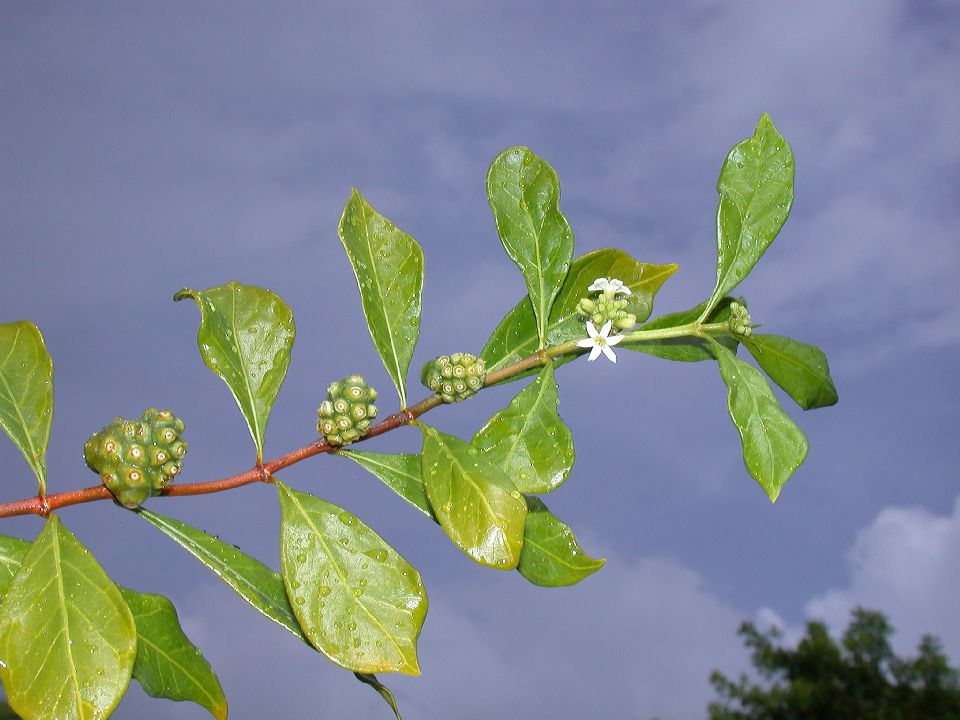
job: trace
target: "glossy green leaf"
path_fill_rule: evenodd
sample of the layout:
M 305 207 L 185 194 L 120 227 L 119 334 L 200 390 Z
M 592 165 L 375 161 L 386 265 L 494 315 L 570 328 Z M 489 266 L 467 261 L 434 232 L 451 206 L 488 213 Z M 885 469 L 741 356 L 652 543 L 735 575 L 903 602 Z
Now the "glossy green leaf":
M 265 432 L 270 413 L 289 366 L 291 349 L 295 338 L 295 326 L 292 312 L 278 296 L 266 289 L 232 282 L 202 291 L 183 289 L 174 296 L 176 302 L 191 297 L 197 304 L 201 313 L 201 324 L 196 338 L 205 364 L 225 382 L 234 396 L 246 420 L 256 447 L 258 460 L 262 459 Z
M 730 150 L 721 169 L 717 187 L 720 198 L 717 214 L 718 260 L 716 287 L 711 297 L 711 304 L 728 293 L 744 279 L 775 238 L 789 215 L 793 202 L 794 180 L 794 160 L 791 148 L 779 133 L 768 115 L 764 113 L 760 118 L 752 138 L 741 141 Z
M 503 471 L 519 491 L 526 493 L 546 493 L 558 487 L 566 480 L 573 466 L 575 456 L 572 436 L 557 412 L 558 394 L 552 364 L 548 364 L 541 371 L 538 377 L 512 399 L 509 405 L 491 418 L 471 441 L 472 446 L 480 450 L 484 457 Z
M 235 547 L 179 521 L 141 509 L 140 514 L 196 557 L 250 605 L 308 645 L 310 641 L 303 632 L 290 604 L 281 575 L 256 559 L 244 553 Z M 384 696 L 395 712 L 395 705 Z
M 423 437 L 422 472 L 427 495 L 438 521 L 452 541 L 469 557 L 480 564 L 497 569 L 514 569 L 518 564 L 522 547 L 526 506 L 523 496 L 500 469 L 467 443 L 421 423 Z
M 530 581 L 539 585 L 553 587 L 573 584 L 602 567 L 605 561 L 591 558 L 580 548 L 571 529 L 547 511 L 545 505 L 535 497 L 526 496 L 527 514 L 524 527 L 524 538 L 519 563 L 516 569 Z M 342 450 L 339 454 L 351 457 L 383 480 L 391 488 L 435 522 L 439 524 L 427 499 L 421 472 L 419 455 L 385 455 Z M 402 468 L 402 478 L 390 478 L 396 468 Z M 369 460 L 369 456 L 379 456 L 369 463 L 362 460 Z M 415 471 L 410 464 L 414 459 L 417 463 Z
M 20 568 L 23 560 L 31 548 L 31 543 L 23 539 L 7 536 L 0 536 L 0 601 L 1 603 L 12 580 Z M 0 701 L 0 720 L 7 718 L 17 718 L 16 714 L 4 703 Z
M 742 341 L 767 375 L 805 410 L 832 405 L 838 403 L 838 395 L 830 374 L 827 358 L 819 348 L 781 336 L 765 334 L 754 334 Z
M 117 705 L 129 683 L 136 653 L 136 631 L 131 613 L 116 587 L 90 553 L 60 522 L 56 515 L 52 514 L 27 554 L 0 607 L 0 677 L 10 705 L 24 720 L 90 720 L 107 717 Z
M 391 671 L 414 675 L 420 673 L 415 646 L 427 611 L 427 598 L 418 572 L 376 533 L 342 508 L 277 482 L 281 513 L 281 559 L 284 582 L 301 627 L 313 646 L 333 662 L 354 672 L 367 673 Z
M 23 539 L 7 536 L 0 536 L 0 602 L 3 599 L 11 582 L 19 569 L 32 544 Z
M 622 343 L 617 347 L 653 355 L 669 360 L 687 362 L 697 362 L 705 360 L 714 360 L 715 356 L 710 347 L 710 341 L 696 337 L 684 337 L 631 343 L 627 342 Z M 697 320 L 707 306 L 705 302 L 692 309 L 668 314 L 660 317 L 638 328 L 640 330 L 653 330 L 683 326 Z M 721 300 L 707 318 L 706 323 L 726 322 L 730 316 L 730 304 L 735 298 L 726 297 Z M 714 338 L 722 345 L 735 353 L 739 341 L 729 334 Z
M 141 593 L 121 587 L 120 592 L 133 616 L 137 633 L 137 650 L 133 676 L 149 696 L 177 701 L 190 701 L 203 707 L 219 720 L 227 720 L 227 702 L 218 679 L 207 661 L 182 631 L 175 607 L 169 599 L 161 595 Z
M 552 307 L 547 328 L 547 345 L 554 345 L 586 336 L 585 323 L 576 311 L 579 300 L 590 295 L 587 289 L 598 277 L 611 277 L 619 279 L 632 290 L 630 312 L 636 315 L 639 323 L 645 321 L 652 312 L 654 297 L 662 285 L 677 269 L 677 265 L 657 265 L 639 262 L 620 250 L 601 249 L 577 258 L 572 264 Z M 536 320 L 529 297 L 525 297 L 504 317 L 487 342 L 481 354 L 488 371 L 494 371 L 536 352 L 539 342 Z M 558 358 L 554 363 L 561 364 L 573 358 Z M 510 379 L 515 380 L 523 376 L 516 376 Z
M 244 553 L 234 546 L 180 521 L 141 508 L 137 513 L 156 527 L 195 557 L 254 608 L 307 643 L 291 607 L 280 575 L 255 558 Z
M 403 720 L 393 694 L 374 674 L 359 673 L 355 672 L 354 675 L 359 681 L 372 687 L 384 700 L 390 707 L 394 713 L 396 720 Z
M 49 440 L 53 415 L 53 364 L 39 329 L 33 323 L 22 321 L 0 325 L 0 425 L 20 450 L 37 477 L 41 494 L 46 493 L 46 452 Z
M 132 614 L 137 634 L 137 651 L 132 674 L 150 696 L 192 701 L 208 709 L 214 717 L 222 720 L 227 717 L 227 704 L 218 680 L 207 662 L 182 632 L 173 603 L 163 596 L 141 593 L 119 586 L 117 587 Z M 0 535 L 0 601 L 5 596 L 7 588 L 21 565 L 31 546 L 28 541 Z
M 574 244 L 573 231 L 559 208 L 560 186 L 556 174 L 550 165 L 527 148 L 519 146 L 506 149 L 495 158 L 488 171 L 486 182 L 487 195 L 501 241 L 509 256 L 519 267 L 526 283 L 537 330 L 538 347 L 543 347 L 547 340 L 547 327 L 552 305 L 569 270 Z
M 751 475 L 761 486 L 772 501 L 776 501 L 784 484 L 804 460 L 808 450 L 807 439 L 801 430 L 782 409 L 762 373 L 750 364 L 736 358 L 732 352 L 714 343 L 721 375 L 728 389 L 728 407 L 730 416 L 737 428 L 742 440 L 744 462 Z
M 402 407 L 406 406 L 405 380 L 419 335 L 421 312 L 421 293 L 424 275 L 424 262 L 422 250 L 417 242 L 380 214 L 354 189 L 344 208 L 338 231 L 355 273 L 370 334 L 388 372 L 396 385 Z
M 436 519 L 427 497 L 422 478 L 421 459 L 420 454 L 390 454 L 349 450 L 341 450 L 336 454 L 350 459 L 359 464 L 381 480 L 402 498 L 431 519 Z
M 595 559 L 586 554 L 577 541 L 572 530 L 550 512 L 545 504 L 538 498 L 526 496 L 527 512 L 523 548 L 517 570 L 530 582 L 540 586 L 555 587 L 574 585 L 605 565 L 605 559 Z

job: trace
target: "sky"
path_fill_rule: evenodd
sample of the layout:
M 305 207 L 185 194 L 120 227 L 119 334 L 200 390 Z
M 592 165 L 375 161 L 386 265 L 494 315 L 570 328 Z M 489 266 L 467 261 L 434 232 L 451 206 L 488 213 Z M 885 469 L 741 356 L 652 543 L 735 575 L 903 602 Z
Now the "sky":
M 97 482 L 82 463 L 82 443 L 115 416 L 168 406 L 185 420 L 190 448 L 180 483 L 213 479 L 249 468 L 254 456 L 248 434 L 230 394 L 198 357 L 196 307 L 170 300 L 181 286 L 203 289 L 233 280 L 273 289 L 293 308 L 298 326 L 293 361 L 267 430 L 267 455 L 275 456 L 313 440 L 317 408 L 330 381 L 360 371 L 381 391 L 383 412 L 391 410 L 391 385 L 366 330 L 354 279 L 335 230 L 352 186 L 422 245 L 426 259 L 423 325 L 410 376 L 414 399 L 419 365 L 442 352 L 478 352 L 499 320 L 524 294 L 522 279 L 498 241 L 484 193 L 485 169 L 503 148 L 524 143 L 556 168 L 579 253 L 617 246 L 644 261 L 681 265 L 656 298 L 655 315 L 691 307 L 707 297 L 714 285 L 716 178 L 725 154 L 767 111 L 796 153 L 796 202 L 782 233 L 740 289 L 764 329 L 824 348 L 841 398 L 838 406 L 804 413 L 779 395 L 810 439 L 810 455 L 773 506 L 746 472 L 715 363 L 688 365 L 622 351 L 617 365 L 576 361 L 558 371 L 561 414 L 574 434 L 578 464 L 547 503 L 607 565 L 577 587 L 547 590 L 472 563 L 439 530 L 361 469 L 333 456 L 317 458 L 285 471 L 280 479 L 352 510 L 421 570 L 431 604 L 419 646 L 422 677 L 386 677 L 409 720 L 606 717 L 681 720 L 705 717 L 711 669 L 735 674 L 749 665 L 735 630 L 742 619 L 781 626 L 794 639 L 808 619 L 823 619 L 840 632 L 856 604 L 885 611 L 897 629 L 895 648 L 910 653 L 923 633 L 938 634 L 955 664 L 960 663 L 960 454 L 956 370 L 960 363 L 960 242 L 960 91 L 960 5 L 947 0 L 607 2 L 87 3 L 0 1 L 0 322 L 30 319 L 41 328 L 55 363 L 56 412 L 49 455 L 49 489 L 56 492 Z M 217 671 L 236 717 L 390 717 L 377 696 L 252 610 L 199 564 L 133 514 L 98 502 L 59 513 L 118 583 L 173 598 L 185 628 Z M 259 485 L 209 497 L 154 499 L 149 506 L 217 534 L 277 567 L 278 509 L 271 487 Z M 430 413 L 431 424 L 466 438 L 521 388 L 517 383 Z M 204 718 L 199 707 L 149 699 L 133 682 L 114 718 Z M 11 443 L 0 443 L 4 501 L 34 494 L 33 476 Z M 416 452 L 419 433 L 401 428 L 364 449 Z M 3 520 L 3 533 L 33 538 L 42 525 L 33 517 Z

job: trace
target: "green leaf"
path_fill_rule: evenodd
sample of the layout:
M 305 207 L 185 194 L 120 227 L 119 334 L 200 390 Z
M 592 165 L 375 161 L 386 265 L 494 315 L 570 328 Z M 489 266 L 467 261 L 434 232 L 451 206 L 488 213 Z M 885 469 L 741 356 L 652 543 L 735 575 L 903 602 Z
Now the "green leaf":
M 427 612 L 427 598 L 418 572 L 376 533 L 342 508 L 276 482 L 281 511 L 281 557 L 284 582 L 300 625 L 313 646 L 333 662 L 354 672 L 369 673 L 392 671 L 413 675 L 420 674 L 415 645 Z
M 370 686 L 379 694 L 391 708 L 397 720 L 402 720 L 400 712 L 393 694 L 375 675 L 355 672 L 354 675 L 359 681 Z
M 716 287 L 711 297 L 710 305 L 728 293 L 744 279 L 775 238 L 789 215 L 793 201 L 794 179 L 794 160 L 791 148 L 779 133 L 768 115 L 764 113 L 760 118 L 752 138 L 741 141 L 730 150 L 722 167 L 717 187 L 720 198 L 717 214 L 718 258 Z
M 0 536 L 0 602 L 6 594 L 8 587 L 19 570 L 23 560 L 30 549 L 31 543 L 23 539 L 7 536 Z
M 569 270 L 574 244 L 573 233 L 567 220 L 559 209 L 560 189 L 558 177 L 550 165 L 524 146 L 507 148 L 491 163 L 486 180 L 486 191 L 501 241 L 511 259 L 516 263 L 524 277 L 536 322 L 538 346 L 543 347 L 547 341 L 547 327 L 552 305 Z
M 197 339 L 201 354 L 207 366 L 224 380 L 234 396 L 246 420 L 256 447 L 258 461 L 262 460 L 264 437 L 270 412 L 286 373 L 295 336 L 295 326 L 292 312 L 278 296 L 266 289 L 232 282 L 202 291 L 183 289 L 173 297 L 177 301 L 192 297 L 202 313 Z
M 420 423 L 423 436 L 422 469 L 426 492 L 440 525 L 455 544 L 475 562 L 497 569 L 512 569 L 517 566 L 522 548 L 526 505 L 522 495 L 498 467 L 484 457 L 478 450 L 462 440 Z
M 633 291 L 628 311 L 636 315 L 639 323 L 645 321 L 651 314 L 655 295 L 662 285 L 677 269 L 677 265 L 654 265 L 640 262 L 620 250 L 601 249 L 577 258 L 572 264 L 553 305 L 547 327 L 547 345 L 553 345 L 586 337 L 585 322 L 575 311 L 579 300 L 590 295 L 587 289 L 598 277 L 613 277 L 621 280 Z M 487 342 L 481 354 L 488 371 L 494 371 L 536 352 L 539 342 L 536 320 L 529 297 L 525 297 L 504 317 Z M 558 358 L 555 363 L 562 364 L 573 358 Z M 510 380 L 516 380 L 523 375 L 518 375 Z
M 603 567 L 605 560 L 592 558 L 583 551 L 570 528 L 548 511 L 547 506 L 538 498 L 526 496 L 527 512 L 523 549 L 517 570 L 529 581 L 537 585 L 549 587 L 569 586 L 577 583 Z
M 181 545 L 202 562 L 242 598 L 265 616 L 280 625 L 312 648 L 309 640 L 303 632 L 290 604 L 281 575 L 259 561 L 234 547 L 179 521 L 140 509 L 140 514 Z M 380 693 L 396 712 L 395 703 L 378 689 Z
M 355 273 L 370 334 L 388 372 L 396 385 L 401 405 L 406 408 L 405 380 L 418 338 L 421 315 L 421 295 L 424 273 L 423 253 L 418 243 L 379 213 L 354 189 L 344 208 L 338 229 L 339 235 Z
M 540 500 L 526 495 L 527 513 L 524 528 L 523 545 L 517 570 L 531 582 L 543 586 L 561 586 L 573 584 L 602 567 L 605 561 L 591 558 L 579 547 L 571 529 L 551 514 Z M 439 524 L 427 499 L 420 466 L 420 456 L 411 454 L 391 455 L 353 451 L 342 451 L 338 454 L 350 457 L 382 479 L 391 488 L 435 522 Z
M 161 595 L 141 593 L 121 587 L 120 591 L 133 616 L 137 633 L 137 650 L 133 676 L 149 696 L 177 701 L 191 701 L 203 707 L 219 720 L 227 720 L 227 702 L 218 679 L 207 661 L 182 631 L 175 608 L 169 599 Z
M 739 359 L 730 351 L 718 344 L 714 344 L 721 375 L 728 389 L 728 407 L 730 416 L 737 428 L 742 440 L 744 462 L 751 475 L 762 487 L 771 501 L 775 502 L 784 484 L 804 460 L 808 450 L 807 439 L 801 430 L 781 408 L 769 385 L 759 370 Z
M 136 631 L 133 619 L 117 588 L 89 552 L 60 522 L 56 515 L 51 515 L 23 561 L 21 568 L 10 585 L 0 610 L 0 675 L 10 706 L 25 720 L 90 720 L 109 716 L 125 692 L 130 679 L 136 653 Z
M 696 362 L 716 359 L 708 340 L 691 336 L 632 343 L 625 342 L 617 347 L 650 354 L 669 360 L 687 362 Z M 696 321 L 706 308 L 706 301 L 692 309 L 668 314 L 660 317 L 638 328 L 640 330 L 653 330 L 683 326 Z M 726 322 L 730 316 L 730 304 L 735 298 L 727 297 L 721 300 L 711 312 L 705 322 L 710 323 Z M 715 337 L 715 341 L 735 353 L 739 341 L 731 335 Z M 739 302 L 743 303 L 742 297 Z
M 299 638 L 307 642 L 288 600 L 281 576 L 260 561 L 244 553 L 234 546 L 182 522 L 141 508 L 137 513 L 152 524 L 194 556 L 255 609 Z
M 348 450 L 340 450 L 335 454 L 351 459 L 369 471 L 405 500 L 428 517 L 435 520 L 435 515 L 427 497 L 422 478 L 421 459 L 420 454 L 389 454 Z
M 574 462 L 574 445 L 570 432 L 557 413 L 558 395 L 552 364 L 548 364 L 541 371 L 537 379 L 514 397 L 508 406 L 493 416 L 473 438 L 471 444 L 480 451 L 486 459 L 501 469 L 520 491 L 526 493 L 546 493 L 560 486 L 568 477 Z
M 754 334 L 742 341 L 767 375 L 805 410 L 833 405 L 838 402 L 838 395 L 830 374 L 827 358 L 819 348 L 781 336 L 765 334 Z
M 50 435 L 53 412 L 53 364 L 40 331 L 33 323 L 22 321 L 0 325 L 0 424 L 22 453 L 37 477 L 41 494 L 46 493 L 46 452 Z
M 192 701 L 209 710 L 214 717 L 223 720 L 227 717 L 227 704 L 218 680 L 206 660 L 182 632 L 173 603 L 163 596 L 141 593 L 119 586 L 120 593 L 132 614 L 137 634 L 137 651 L 132 673 L 146 692 L 153 697 Z M 4 597 L 9 585 L 31 547 L 29 542 L 17 538 L 0 536 L 0 600 Z

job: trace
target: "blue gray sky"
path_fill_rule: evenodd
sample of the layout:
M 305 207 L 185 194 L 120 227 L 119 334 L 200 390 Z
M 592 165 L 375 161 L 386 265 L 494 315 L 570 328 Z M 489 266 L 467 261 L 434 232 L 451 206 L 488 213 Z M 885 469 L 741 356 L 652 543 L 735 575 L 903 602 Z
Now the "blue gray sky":
M 247 468 L 253 460 L 249 437 L 226 387 L 203 366 L 194 342 L 198 312 L 170 298 L 180 286 L 203 288 L 234 280 L 272 288 L 295 310 L 298 332 L 293 361 L 267 433 L 267 454 L 278 455 L 312 439 L 316 409 L 330 380 L 360 371 L 381 389 L 388 410 L 391 385 L 367 335 L 351 270 L 335 233 L 351 185 L 422 244 L 426 257 L 423 330 L 413 367 L 444 351 L 479 351 L 493 326 L 523 294 L 523 282 L 499 244 L 484 194 L 485 169 L 500 149 L 524 143 L 556 167 L 579 253 L 612 245 L 650 262 L 681 264 L 657 298 L 655 313 L 684 309 L 701 301 L 714 286 L 716 177 L 728 147 L 750 134 L 760 112 L 769 112 L 796 152 L 796 203 L 781 236 L 741 289 L 766 330 L 820 345 L 828 354 L 842 401 L 834 408 L 794 414 L 810 438 L 811 454 L 773 507 L 746 473 L 715 365 L 680 365 L 622 351 L 619 364 L 576 362 L 560 370 L 561 413 L 573 430 L 579 457 L 573 476 L 547 501 L 607 567 L 577 587 L 548 591 L 470 563 L 440 532 L 360 469 L 335 458 L 319 458 L 285 472 L 282 479 L 353 510 L 421 570 L 432 602 L 420 644 L 422 678 L 388 678 L 412 720 L 595 717 L 686 719 L 704 718 L 710 669 L 735 673 L 747 664 L 735 630 L 743 617 L 793 632 L 815 616 L 839 629 L 858 602 L 890 614 L 901 650 L 912 649 L 923 631 L 940 635 L 955 663 L 960 661 L 960 488 L 956 370 L 960 361 L 960 317 L 955 290 L 960 271 L 960 92 L 960 6 L 947 0 L 766 2 L 160 3 L 0 2 L 0 321 L 31 319 L 42 328 L 56 365 L 56 412 L 49 461 L 51 490 L 95 483 L 82 461 L 82 442 L 112 417 L 168 405 L 186 420 L 190 449 L 182 482 L 213 479 Z M 196 562 L 131 514 L 99 502 L 60 514 L 119 583 L 174 598 L 185 626 L 218 671 L 235 717 L 388 717 L 378 697 L 248 608 Z M 277 566 L 277 504 L 269 486 L 200 498 L 154 500 L 153 508 L 199 525 Z M 466 437 L 520 388 L 516 384 L 431 414 L 431 423 Z M 148 699 L 134 684 L 116 718 L 203 718 L 200 708 Z M 6 500 L 35 492 L 31 474 L 12 446 L 0 442 Z M 368 449 L 415 450 L 419 435 L 410 429 L 380 439 Z M 37 518 L 5 520 L 3 532 L 30 538 L 41 528 Z

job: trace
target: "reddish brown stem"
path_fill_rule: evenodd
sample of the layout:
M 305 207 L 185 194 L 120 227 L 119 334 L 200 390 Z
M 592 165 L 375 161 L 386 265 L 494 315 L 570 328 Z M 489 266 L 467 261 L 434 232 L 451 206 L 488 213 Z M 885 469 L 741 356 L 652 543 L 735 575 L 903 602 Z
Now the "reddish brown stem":
M 268 481 L 278 471 L 312 456 L 333 451 L 337 447 L 318 441 L 235 475 L 218 480 L 196 483 L 170 485 L 161 492 L 161 496 L 184 496 L 214 493 L 229 490 L 259 481 Z M 36 496 L 6 503 L 0 503 L 0 518 L 22 515 L 34 514 L 46 517 L 49 513 L 62 507 L 102 500 L 113 499 L 111 494 L 104 485 L 95 486 L 42 496 Z M 438 396 L 434 395 L 407 409 L 394 414 L 372 426 L 358 442 L 384 433 L 409 423 L 442 402 Z

